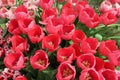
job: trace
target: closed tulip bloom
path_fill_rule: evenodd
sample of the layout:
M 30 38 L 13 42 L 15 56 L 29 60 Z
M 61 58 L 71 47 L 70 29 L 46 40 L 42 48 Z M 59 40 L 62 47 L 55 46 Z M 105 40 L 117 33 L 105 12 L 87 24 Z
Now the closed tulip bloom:
M 80 1 L 77 3 L 76 4 L 75 8 L 78 13 L 80 13 L 83 9 L 87 8 L 91 7 L 90 6 L 87 1 Z
M 106 0 L 102 2 L 100 6 L 99 10 L 103 13 L 112 9 L 112 3 L 110 1 Z
M 117 22 L 118 20 L 117 16 L 116 11 L 112 10 L 113 11 L 108 11 L 104 13 L 100 16 L 101 22 L 102 23 L 105 25 L 107 25 L 112 24 Z M 115 13 L 114 14 L 114 12 L 115 12 Z
M 86 8 L 80 11 L 79 16 L 79 21 L 83 23 L 89 28 L 94 28 L 98 26 L 100 22 L 100 19 L 97 13 L 95 13 L 94 9 L 90 7 L 89 7 L 87 8 Z

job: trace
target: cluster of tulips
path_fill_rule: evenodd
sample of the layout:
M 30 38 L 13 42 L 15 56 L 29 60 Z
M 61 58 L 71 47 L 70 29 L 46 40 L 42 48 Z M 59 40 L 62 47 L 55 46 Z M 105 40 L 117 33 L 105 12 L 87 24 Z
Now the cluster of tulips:
M 0 63 L 0 80 L 120 80 L 120 72 L 118 69 L 120 65 L 120 51 L 117 45 L 116 40 L 108 39 L 104 40 L 100 39 L 100 35 L 96 36 L 88 35 L 87 31 L 96 30 L 100 28 L 101 30 L 105 27 L 109 27 L 109 25 L 118 23 L 120 15 L 120 0 L 104 0 L 100 5 L 99 9 L 95 10 L 92 5 L 89 4 L 89 0 L 0 0 L 0 20 L 4 19 L 3 23 L 0 23 L 0 60 L 3 63 Z M 102 28 L 101 25 L 105 25 Z

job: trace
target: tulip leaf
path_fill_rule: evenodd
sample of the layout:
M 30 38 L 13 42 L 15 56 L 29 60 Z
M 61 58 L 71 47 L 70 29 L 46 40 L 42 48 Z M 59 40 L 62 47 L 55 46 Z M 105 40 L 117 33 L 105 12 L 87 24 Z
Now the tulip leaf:
M 7 19 L 1 18 L 0 19 L 0 24 L 3 24 L 7 22 Z
M 16 0 L 16 6 L 18 6 L 22 4 L 23 4 L 22 0 Z
M 119 70 L 120 70 L 120 66 L 117 66 L 116 69 Z
M 112 36 L 107 38 L 108 39 L 120 39 L 120 35 L 116 36 Z
M 4 62 L 3 63 L 4 58 L 2 56 L 0 59 L 0 70 L 6 68 L 5 67 Z M 2 71 L 0 71 L 0 72 L 1 72 Z
M 56 80 L 55 76 L 56 74 L 56 69 L 52 70 L 53 69 L 47 70 L 49 69 L 42 71 L 38 73 L 37 80 Z
M 57 61 L 57 59 L 55 53 L 50 53 L 51 55 L 50 54 L 49 59 L 50 65 L 49 66 L 53 68 L 57 68 L 59 64 Z

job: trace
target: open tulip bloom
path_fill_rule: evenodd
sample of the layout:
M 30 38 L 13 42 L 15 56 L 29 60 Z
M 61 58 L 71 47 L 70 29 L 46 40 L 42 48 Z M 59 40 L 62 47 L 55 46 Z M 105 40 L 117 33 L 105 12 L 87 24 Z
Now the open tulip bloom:
M 120 0 L 0 0 L 0 80 L 120 80 L 120 22 Z

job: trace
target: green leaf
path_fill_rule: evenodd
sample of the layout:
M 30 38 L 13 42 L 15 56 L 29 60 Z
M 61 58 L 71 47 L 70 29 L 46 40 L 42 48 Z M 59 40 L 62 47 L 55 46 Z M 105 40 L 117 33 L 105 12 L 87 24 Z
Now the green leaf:
M 4 22 L 4 24 L 0 24 L 0 26 L 3 30 L 3 37 L 4 37 L 8 34 L 8 30 L 5 24 Z
M 120 35 L 116 36 L 112 36 L 107 38 L 108 39 L 120 39 Z
M 0 19 L 0 24 L 5 24 L 7 21 L 7 19 L 1 18 Z
M 116 69 L 119 70 L 120 70 L 120 66 L 116 66 Z
M 22 0 L 21 0 L 16 0 L 16 6 L 18 6 L 24 3 L 23 2 Z
M 53 69 L 47 70 L 49 69 L 42 71 L 38 73 L 38 75 L 37 80 L 56 80 L 55 76 L 57 71 L 56 69 L 52 70 Z

